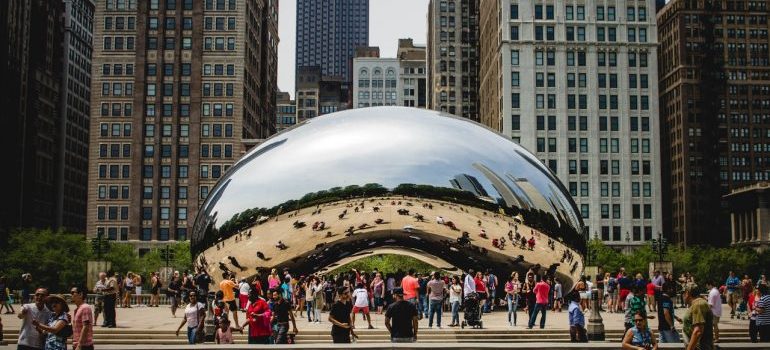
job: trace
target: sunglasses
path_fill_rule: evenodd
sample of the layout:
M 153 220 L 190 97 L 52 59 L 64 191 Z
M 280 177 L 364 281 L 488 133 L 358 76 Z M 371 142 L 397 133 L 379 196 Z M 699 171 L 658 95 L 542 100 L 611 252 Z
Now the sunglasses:
M 634 322 L 642 322 L 645 320 L 643 319 L 634 319 Z

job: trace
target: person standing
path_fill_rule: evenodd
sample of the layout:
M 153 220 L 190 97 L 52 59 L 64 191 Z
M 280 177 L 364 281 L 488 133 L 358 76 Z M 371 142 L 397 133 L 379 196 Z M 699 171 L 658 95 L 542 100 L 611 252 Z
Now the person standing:
M 758 342 L 758 330 L 756 325 L 757 315 L 756 308 L 756 302 L 760 299 L 759 290 L 755 288 L 752 293 L 748 294 L 748 300 L 747 304 L 749 312 L 749 317 L 750 321 L 749 328 L 749 335 L 752 343 Z
M 768 293 L 768 284 L 758 284 L 759 295 L 759 299 L 755 301 L 756 319 L 756 325 L 759 335 L 759 342 L 766 343 L 770 342 L 770 296 Z
M 473 269 L 469 269 L 464 279 L 463 288 L 463 296 L 466 300 L 471 293 L 476 293 L 475 283 L 474 278 L 475 274 Z
M 32 324 L 40 334 L 45 335 L 45 341 L 44 350 L 66 350 L 67 338 L 73 334 L 66 334 L 66 332 L 62 332 L 69 323 L 69 308 L 66 301 L 62 295 L 50 295 L 45 299 L 45 303 L 50 305 L 52 312 L 46 324 L 33 319 Z
M 428 277 L 418 272 L 417 276 L 418 286 L 418 310 L 420 313 L 420 320 L 423 316 L 426 317 L 428 316 L 428 310 L 427 291 Z
M 92 309 L 90 305 L 85 302 L 87 288 L 76 286 L 70 289 L 71 298 L 73 303 L 76 307 L 72 320 L 73 336 L 73 350 L 94 350 L 93 333 L 93 326 L 94 322 Z
M 651 280 L 647 283 L 646 287 L 646 291 L 648 311 L 651 312 L 657 312 L 656 299 L 656 287 L 652 280 Z
M 519 298 L 519 287 L 518 274 L 515 272 L 513 272 L 510 277 L 508 281 L 506 282 L 504 290 L 506 294 L 506 300 L 508 308 L 508 321 L 510 326 L 515 326 L 517 321 L 517 310 Z
M 404 292 L 400 287 L 393 290 L 394 303 L 389 306 L 385 314 L 385 325 L 390 333 L 392 343 L 409 343 L 417 341 L 418 327 L 418 310 L 414 304 L 404 300 Z
M 180 299 L 181 291 L 181 283 L 179 273 L 178 271 L 175 271 L 172 276 L 167 289 L 166 294 L 170 302 L 170 307 L 172 315 L 175 319 L 176 312 L 178 308 Z
M 150 307 L 159 307 L 159 296 L 160 290 L 162 286 L 162 281 L 161 283 L 159 272 L 152 272 L 151 275 L 151 294 Z
M 183 326 L 187 325 L 187 336 L 188 344 L 192 345 L 196 343 L 197 334 L 203 331 L 205 322 L 206 312 L 206 308 L 204 304 L 197 301 L 197 291 L 192 291 L 188 293 L 189 303 L 184 309 L 185 316 L 183 320 L 176 331 L 176 335 L 178 338 L 179 333 Z
M 679 334 L 676 330 L 674 320 L 680 321 L 682 320 L 675 316 L 674 303 L 672 297 L 676 292 L 675 282 L 665 282 L 661 291 L 660 297 L 658 298 L 659 306 L 657 310 L 658 314 L 658 323 L 659 343 L 679 343 L 681 342 Z
M 7 310 L 5 314 L 14 314 L 15 312 L 12 305 L 9 301 L 9 291 L 7 283 L 7 279 L 6 276 L 0 276 L 0 312 L 2 311 L 3 307 Z
M 208 297 L 210 286 L 212 281 L 210 276 L 205 269 L 201 267 L 198 271 L 198 274 L 194 278 L 195 285 L 199 292 L 198 299 L 209 307 L 210 307 L 210 303 L 208 301 Z
M 663 286 L 665 283 L 665 277 L 659 270 L 655 270 L 654 273 L 654 277 L 652 278 L 652 282 L 654 286 L 654 292 L 655 290 L 654 296 L 655 300 L 659 300 L 661 296 L 663 290 Z M 656 303 L 654 311 L 655 310 L 657 310 L 657 305 Z M 669 295 L 670 297 L 674 295 Z
M 683 318 L 683 331 L 685 338 L 685 350 L 710 350 L 714 349 L 713 330 L 713 315 L 707 301 L 699 296 L 699 287 L 692 282 L 686 286 L 682 294 L 685 302 L 689 307 Z
M 235 279 L 235 273 L 223 273 L 223 279 L 219 285 L 220 289 L 223 293 L 223 300 L 227 305 L 228 309 L 232 312 L 235 324 L 239 324 L 238 310 L 238 306 L 235 301 L 235 295 L 236 285 L 234 281 Z
M 579 292 L 574 291 L 568 294 L 566 299 L 569 300 L 568 315 L 570 330 L 570 336 L 571 342 L 588 342 L 587 336 L 585 318 L 580 303 L 579 304 L 580 298 Z
M 734 271 L 730 271 L 728 277 L 725 282 L 726 290 L 726 300 L 731 309 L 730 316 L 731 319 L 734 318 L 735 314 L 736 305 L 739 301 L 740 286 L 741 282 L 739 278 L 735 275 Z M 715 341 L 718 341 L 718 334 L 715 334 Z
M 449 327 L 455 327 L 460 324 L 459 317 L 459 311 L 462 298 L 463 289 L 458 276 L 453 276 L 451 281 L 451 285 L 449 289 L 449 301 L 451 309 L 452 315 L 452 321 Z
M 446 289 L 446 284 L 441 278 L 440 273 L 436 271 L 432 273 L 432 278 L 427 285 L 427 294 L 429 305 L 429 328 L 432 328 L 434 316 L 435 313 L 437 320 L 436 324 L 439 329 L 441 328 L 441 322 L 444 296 Z
M 106 288 L 103 290 L 104 294 L 104 317 L 105 327 L 110 328 L 116 328 L 116 306 L 119 289 L 118 282 L 113 271 L 109 270 L 106 275 L 107 279 Z
M 543 277 L 539 275 L 536 276 L 539 280 L 536 284 L 533 290 L 536 297 L 536 304 L 529 321 L 528 329 L 532 329 L 536 321 L 538 312 L 541 312 L 540 327 L 542 330 L 545 326 L 546 318 L 546 312 L 548 301 L 548 296 L 550 291 L 550 287 L 545 281 Z
M 418 294 L 419 284 L 417 278 L 415 278 L 415 270 L 410 268 L 406 276 L 404 276 L 401 282 L 401 287 L 403 292 L 403 296 L 406 301 L 411 303 L 417 307 L 418 305 Z M 422 313 L 419 314 L 420 318 L 422 318 Z
M 710 282 L 707 282 L 706 285 L 709 290 L 707 302 L 710 308 L 713 315 L 713 323 L 714 343 L 719 342 L 719 331 L 718 324 L 722 315 L 722 305 L 721 294 L 718 289 L 716 285 Z
M 242 278 L 238 286 L 239 292 L 238 298 L 240 311 L 245 311 L 246 306 L 248 302 L 251 286 L 246 280 L 245 278 Z
M 382 278 L 380 272 L 377 272 L 370 286 L 373 293 L 374 305 L 377 309 L 377 314 L 382 314 L 384 306 L 385 298 L 385 282 Z
M 639 312 L 636 312 L 633 316 L 634 327 L 627 330 L 622 341 L 622 349 L 626 350 L 658 350 L 658 345 L 649 328 L 647 325 L 647 318 Z
M 486 281 L 489 301 L 486 305 L 486 311 L 484 311 L 488 313 L 493 311 L 496 303 L 496 292 L 499 283 L 496 275 L 492 271 L 488 269 L 487 272 Z
M 552 311 L 556 311 L 560 312 L 562 311 L 563 297 L 562 285 L 560 281 L 558 279 L 554 279 L 554 283 L 553 290 L 554 288 L 553 297 L 553 307 Z
M 313 286 L 312 289 L 314 297 L 313 302 L 313 312 L 315 320 L 315 323 L 320 324 L 321 320 L 321 311 L 323 307 L 324 299 L 324 288 L 323 281 L 318 278 L 314 276 Z
M 131 308 L 132 296 L 134 292 L 134 277 L 132 272 L 128 272 L 125 277 L 123 283 L 124 290 L 122 302 L 122 308 Z
M 298 331 L 294 314 L 291 310 L 291 304 L 288 300 L 284 299 L 281 292 L 277 290 L 273 290 L 271 293 L 273 302 L 272 311 L 272 317 L 271 324 L 275 324 L 275 338 L 274 340 L 276 344 L 289 344 L 289 322 L 291 321 L 293 328 L 293 334 L 296 335 Z M 291 280 L 291 276 L 286 276 L 287 279 Z
M 474 279 L 475 287 L 481 306 L 479 310 L 479 315 L 481 316 L 486 306 L 488 294 L 486 284 L 483 278 L 481 271 L 478 271 Z
M 241 327 L 249 326 L 248 339 L 248 344 L 270 344 L 270 338 L 272 333 L 271 326 L 271 311 L 266 301 L 261 296 L 259 291 L 252 289 L 249 295 L 249 305 L 247 306 L 246 317 L 246 321 Z
M 44 324 L 48 321 L 52 314 L 51 310 L 45 305 L 45 300 L 48 296 L 48 291 L 43 288 L 38 288 L 33 295 L 33 303 L 24 304 L 18 314 L 18 318 L 22 320 L 17 343 L 18 350 L 28 350 L 43 349 L 44 344 L 42 335 L 34 325 L 34 323 L 39 323 Z
M 359 282 L 356 286 L 356 288 L 353 292 L 352 297 L 353 297 L 354 305 L 352 309 L 352 320 L 351 325 L 355 329 L 356 315 L 359 311 L 362 311 L 365 319 L 368 323 L 368 329 L 374 329 L 371 323 L 371 319 L 369 307 L 369 300 L 368 293 L 363 283 Z
M 331 307 L 328 319 L 332 324 L 331 334 L 333 343 L 351 343 L 351 336 L 354 336 L 353 327 L 351 321 L 351 314 L 353 307 L 350 298 L 350 291 L 344 287 L 338 287 L 338 299 Z
M 93 291 L 96 295 L 94 309 L 94 324 L 98 323 L 98 319 L 99 315 L 103 312 L 104 298 L 104 289 L 106 289 L 106 284 L 107 280 L 106 277 L 106 273 L 100 271 L 99 278 L 95 284 Z M 102 327 L 106 327 L 106 317 L 102 326 Z

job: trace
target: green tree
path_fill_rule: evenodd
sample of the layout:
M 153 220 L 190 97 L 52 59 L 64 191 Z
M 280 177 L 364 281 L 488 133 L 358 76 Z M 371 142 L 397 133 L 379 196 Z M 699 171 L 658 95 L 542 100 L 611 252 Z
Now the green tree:
M 383 273 L 394 273 L 400 270 L 405 272 L 412 268 L 421 272 L 428 272 L 439 268 L 412 257 L 393 254 L 382 254 L 380 255 L 374 255 L 367 257 L 342 265 L 327 273 L 329 275 L 347 272 L 353 269 L 370 272 L 376 268 Z

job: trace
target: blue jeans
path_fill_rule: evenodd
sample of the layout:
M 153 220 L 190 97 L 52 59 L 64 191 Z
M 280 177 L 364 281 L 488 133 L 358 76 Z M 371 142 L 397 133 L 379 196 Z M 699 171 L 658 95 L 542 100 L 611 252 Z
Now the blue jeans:
M 306 312 L 308 319 L 309 322 L 312 321 L 311 316 L 313 313 L 313 301 L 305 301 L 306 311 Z
M 680 343 L 680 337 L 677 331 L 669 330 L 661 330 L 663 331 L 659 331 L 659 342 L 662 343 Z
M 438 315 L 437 316 L 437 321 L 436 323 L 438 327 L 441 327 L 441 323 L 443 302 L 442 300 L 430 300 L 429 305 L 429 327 L 432 327 L 434 314 Z
M 419 295 L 418 298 L 419 305 L 418 306 L 418 314 L 423 315 L 426 317 L 428 316 L 428 305 L 426 301 L 426 295 Z
M 542 304 L 537 303 L 535 306 L 530 318 L 529 322 L 528 327 L 531 328 L 533 327 L 537 318 L 538 311 L 539 312 L 543 315 L 541 315 L 540 324 L 540 328 L 543 329 L 545 325 L 546 319 L 546 314 L 547 304 Z
M 452 320 L 451 324 L 455 325 L 459 324 L 459 315 L 460 301 L 455 301 L 451 303 Z
M 197 331 L 198 330 L 197 327 L 189 327 L 188 326 L 187 331 L 188 344 L 194 345 Z
M 516 315 L 518 304 L 518 295 L 513 296 L 509 294 L 508 294 L 506 298 L 507 298 L 508 310 L 508 320 L 510 324 L 512 321 L 515 326 L 517 319 L 517 313 Z M 511 319 L 511 315 L 513 315 L 513 320 Z
M 490 287 L 489 291 L 488 292 L 488 296 L 487 303 L 485 303 L 483 312 L 486 313 L 492 312 L 490 311 L 494 309 L 494 302 L 496 295 L 496 291 Z

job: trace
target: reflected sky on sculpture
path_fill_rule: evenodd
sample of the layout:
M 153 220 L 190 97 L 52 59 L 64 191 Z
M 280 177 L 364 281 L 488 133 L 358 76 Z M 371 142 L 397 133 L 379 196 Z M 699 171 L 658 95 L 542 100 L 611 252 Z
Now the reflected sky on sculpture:
M 272 137 L 240 159 L 221 180 L 201 207 L 192 236 L 193 253 L 197 255 L 238 233 L 259 228 L 259 219 L 272 221 L 317 221 L 315 210 L 325 205 L 342 208 L 368 199 L 364 207 L 373 207 L 375 198 L 402 196 L 410 198 L 412 204 L 433 202 L 467 208 L 477 208 L 479 217 L 496 215 L 499 222 L 489 224 L 504 227 L 500 236 L 504 236 L 513 217 L 521 218 L 528 231 L 521 234 L 529 237 L 530 229 L 553 238 L 579 255 L 585 251 L 581 220 L 577 208 L 564 187 L 542 163 L 520 146 L 491 130 L 472 122 L 431 111 L 397 107 L 380 107 L 351 110 L 318 117 Z M 294 228 L 289 225 L 286 232 L 265 232 L 258 238 L 271 246 L 285 235 L 292 235 Z M 401 226 L 381 230 L 382 237 L 403 234 Z M 456 236 L 465 231 L 475 236 L 480 227 L 459 227 Z M 424 210 L 424 217 L 435 216 L 430 211 Z M 310 252 L 295 252 L 300 256 Z

